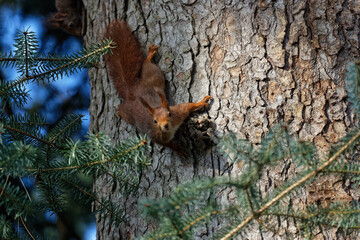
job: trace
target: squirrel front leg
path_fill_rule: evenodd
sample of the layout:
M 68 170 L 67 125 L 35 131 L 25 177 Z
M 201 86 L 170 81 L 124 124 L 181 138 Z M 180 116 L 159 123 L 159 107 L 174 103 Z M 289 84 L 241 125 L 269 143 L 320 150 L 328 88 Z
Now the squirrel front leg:
M 209 107 L 208 103 L 206 102 L 211 99 L 211 96 L 207 95 L 209 96 L 205 96 L 200 102 L 196 103 L 185 103 L 186 105 L 186 107 L 189 112 L 189 113 L 199 110 L 204 107 L 207 108 Z
M 160 49 L 158 48 L 160 47 L 153 45 L 155 44 L 151 44 L 148 48 L 148 52 L 147 52 L 148 54 L 146 58 L 146 61 L 151 62 L 151 61 L 153 57 L 156 53 L 156 50 Z
M 209 106 L 207 102 L 207 101 L 211 99 L 211 96 L 205 96 L 202 101 L 195 103 L 184 103 L 173 106 L 170 107 L 172 113 L 173 111 L 174 115 L 174 124 L 172 125 L 180 125 L 192 112 L 197 111 L 203 108 L 208 108 Z

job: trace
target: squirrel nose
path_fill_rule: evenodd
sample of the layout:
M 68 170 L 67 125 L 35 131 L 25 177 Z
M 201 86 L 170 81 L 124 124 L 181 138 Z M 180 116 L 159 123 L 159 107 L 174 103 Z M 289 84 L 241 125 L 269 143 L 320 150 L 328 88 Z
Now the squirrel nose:
M 164 126 L 167 131 L 169 129 L 169 125 L 167 124 L 164 125 Z

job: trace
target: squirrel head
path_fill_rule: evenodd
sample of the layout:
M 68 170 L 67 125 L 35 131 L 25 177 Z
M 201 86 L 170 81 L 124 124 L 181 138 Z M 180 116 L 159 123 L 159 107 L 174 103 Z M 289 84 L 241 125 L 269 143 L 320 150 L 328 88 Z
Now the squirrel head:
M 160 97 L 161 99 L 161 106 L 155 109 L 150 106 L 149 105 L 144 99 L 140 97 L 141 102 L 145 107 L 153 118 L 154 123 L 161 132 L 168 132 L 172 130 L 171 121 L 172 115 L 169 106 L 168 102 L 163 94 L 157 91 L 156 91 Z
M 58 12 L 54 14 L 47 20 L 47 27 L 51 29 L 55 29 L 59 28 L 70 34 L 78 36 L 81 36 L 82 26 L 82 24 L 79 16 L 76 12 L 72 12 L 66 13 Z

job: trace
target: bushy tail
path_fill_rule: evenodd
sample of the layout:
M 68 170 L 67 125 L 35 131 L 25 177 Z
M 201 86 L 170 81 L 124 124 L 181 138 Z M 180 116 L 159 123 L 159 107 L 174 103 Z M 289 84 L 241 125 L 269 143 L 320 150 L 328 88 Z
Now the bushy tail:
M 145 60 L 145 56 L 141 49 L 141 47 L 135 36 L 129 28 L 126 22 L 115 21 L 115 22 L 110 23 L 105 32 L 104 38 L 110 38 L 116 43 L 116 47 L 117 48 L 113 49 L 113 53 L 105 56 L 105 61 L 108 72 L 110 78 L 113 82 L 118 93 L 121 98 L 127 98 L 129 91 L 136 82 L 140 77 L 140 73 L 142 65 Z

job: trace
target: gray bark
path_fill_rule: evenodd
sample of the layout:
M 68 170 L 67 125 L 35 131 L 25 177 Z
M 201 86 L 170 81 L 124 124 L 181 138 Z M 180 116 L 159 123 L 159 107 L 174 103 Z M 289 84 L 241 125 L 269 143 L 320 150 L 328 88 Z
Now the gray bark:
M 357 0 L 275 1 L 187 0 L 175 1 L 159 0 L 153 1 L 83 0 L 87 13 L 87 30 L 84 38 L 86 45 L 101 41 L 103 31 L 108 23 L 116 19 L 125 19 L 135 32 L 144 48 L 153 43 L 160 47 L 155 59 L 165 75 L 167 96 L 171 104 L 200 100 L 208 94 L 214 98 L 209 111 L 192 116 L 179 131 L 176 139 L 191 150 L 188 161 L 183 161 L 171 151 L 154 144 L 151 153 L 153 163 L 142 176 L 141 187 L 135 196 L 125 199 L 108 185 L 106 177 L 96 180 L 95 189 L 100 195 L 109 197 L 115 202 L 122 201 L 131 220 L 121 228 L 112 228 L 105 219 L 97 218 L 97 239 L 133 239 L 150 231 L 153 225 L 140 218 L 137 211 L 137 200 L 144 197 L 159 198 L 167 195 L 178 184 L 198 176 L 236 175 L 241 170 L 237 165 L 231 166 L 227 159 L 223 157 L 216 145 L 221 137 L 230 132 L 257 144 L 273 125 L 281 121 L 288 121 L 291 132 L 301 139 L 312 141 L 321 149 L 325 149 L 342 137 L 353 124 L 353 118 L 347 102 L 343 79 L 347 63 L 359 57 L 359 24 L 360 4 Z M 115 109 L 119 100 L 109 79 L 103 61 L 97 68 L 89 71 L 91 90 L 91 105 L 89 109 L 91 118 L 90 132 L 107 132 L 116 143 L 137 134 L 136 129 L 117 117 Z M 325 178 L 304 189 L 300 197 L 292 202 L 302 208 L 306 202 L 348 200 L 353 197 L 345 192 L 342 185 L 334 185 L 335 179 Z M 281 174 L 285 164 L 270 170 L 259 187 L 264 194 L 286 178 L 287 174 Z M 248 239 L 283 239 L 284 229 L 276 235 L 263 233 L 255 226 L 253 231 L 247 233 Z M 222 223 L 216 221 L 198 231 L 199 238 L 210 239 Z M 320 238 L 335 239 L 340 237 L 335 230 L 319 229 Z M 220 202 L 232 201 L 234 197 L 230 190 L 225 190 L 219 197 Z M 320 192 L 331 192 L 331 198 L 321 198 Z M 286 229 L 291 232 L 291 223 L 281 222 Z

